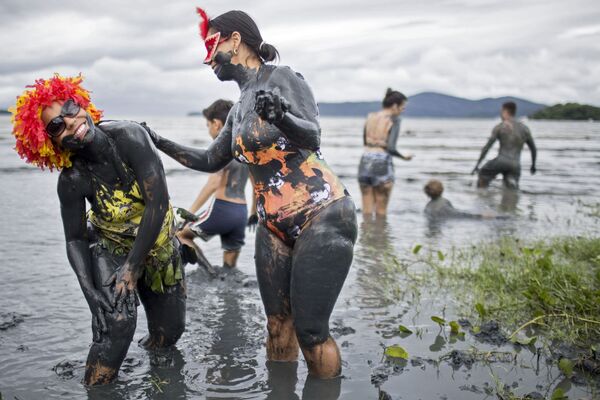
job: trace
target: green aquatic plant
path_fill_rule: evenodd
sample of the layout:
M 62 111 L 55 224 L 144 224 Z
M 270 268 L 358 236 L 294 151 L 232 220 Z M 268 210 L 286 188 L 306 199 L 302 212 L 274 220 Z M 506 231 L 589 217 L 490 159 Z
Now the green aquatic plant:
M 479 245 L 474 248 L 459 252 L 445 262 L 436 262 L 435 257 L 428 257 L 424 263 L 432 268 L 438 278 L 438 284 L 459 289 L 464 298 L 465 313 L 470 314 L 469 309 L 474 310 L 481 320 L 496 319 L 506 327 L 514 330 L 510 338 L 518 337 L 518 333 L 527 329 L 542 330 L 546 339 L 556 339 L 568 343 L 589 346 L 591 341 L 600 339 L 600 239 L 576 237 L 535 242 L 525 245 L 519 239 L 505 238 L 497 243 Z

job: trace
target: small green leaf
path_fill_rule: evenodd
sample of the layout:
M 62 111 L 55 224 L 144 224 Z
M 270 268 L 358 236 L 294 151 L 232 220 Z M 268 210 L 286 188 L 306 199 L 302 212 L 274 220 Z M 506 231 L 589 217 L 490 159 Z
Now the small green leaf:
M 443 252 L 438 250 L 437 253 L 438 258 L 440 261 L 444 261 L 445 257 L 444 253 Z
M 474 326 L 472 329 L 473 334 L 477 334 L 480 333 L 481 329 L 479 326 Z
M 431 320 L 441 326 L 443 326 L 447 323 L 446 322 L 443 318 L 435 316 L 433 316 L 432 315 Z
M 402 347 L 398 345 L 393 345 L 391 346 L 390 346 L 385 349 L 384 353 L 387 357 L 405 359 L 403 360 L 407 360 L 409 359 L 409 355 L 406 350 Z
M 449 322 L 450 330 L 451 334 L 458 334 L 460 330 L 460 326 L 457 321 L 451 321 Z
M 399 325 L 399 331 L 402 333 L 409 334 L 409 335 L 413 333 L 413 331 L 408 328 L 407 327 L 403 325 Z
M 566 396 L 565 396 L 564 392 L 561 388 L 557 388 L 552 394 L 551 396 L 551 400 L 565 400 L 569 398 Z
M 475 308 L 479 315 L 481 319 L 484 319 L 487 313 L 483 304 L 479 303 L 476 303 Z
M 532 345 L 536 342 L 537 338 L 536 336 L 528 337 L 524 337 L 514 336 L 509 340 L 513 343 L 518 344 L 525 346 Z
M 563 374 L 567 377 L 570 378 L 573 374 L 573 365 L 572 361 L 566 358 L 561 358 L 558 363 L 558 367 Z
M 422 247 L 422 245 L 418 244 L 413 248 L 412 252 L 416 255 L 417 254 L 418 254 Z

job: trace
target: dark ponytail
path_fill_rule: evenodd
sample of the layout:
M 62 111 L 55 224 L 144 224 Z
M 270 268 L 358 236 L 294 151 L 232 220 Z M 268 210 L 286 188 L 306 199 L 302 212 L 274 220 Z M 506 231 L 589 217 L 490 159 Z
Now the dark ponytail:
M 253 19 L 249 15 L 242 11 L 236 10 L 232 10 L 218 16 L 209 21 L 209 27 L 221 33 L 221 37 L 227 37 L 236 31 L 241 34 L 242 42 L 246 44 L 262 61 L 269 62 L 279 58 L 279 54 L 276 48 L 272 45 L 264 42 L 257 26 Z
M 393 90 L 389 87 L 386 92 L 385 96 L 382 102 L 382 107 L 387 108 L 391 107 L 396 104 L 400 105 L 408 99 L 405 95 L 398 91 Z

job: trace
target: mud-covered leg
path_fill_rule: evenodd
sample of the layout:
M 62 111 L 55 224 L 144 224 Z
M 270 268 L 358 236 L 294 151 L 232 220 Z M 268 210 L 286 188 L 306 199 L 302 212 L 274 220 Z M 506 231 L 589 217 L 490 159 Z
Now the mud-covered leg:
M 291 255 L 291 249 L 263 226 L 259 224 L 256 234 L 256 249 L 255 253 L 256 271 L 258 283 L 267 318 L 267 328 L 268 332 L 267 345 L 267 359 L 273 361 L 296 361 L 298 356 L 298 344 L 294 328 L 290 303 Z
M 477 187 L 480 188 L 485 188 L 489 187 L 489 185 L 496 177 L 501 171 L 495 158 L 485 163 L 479 172 L 478 176 Z
M 310 375 L 320 378 L 333 378 L 341 373 L 341 360 L 339 348 L 329 333 L 329 319 L 350 267 L 353 256 L 353 248 L 357 235 L 357 228 L 354 204 L 350 198 L 345 198 L 331 204 L 312 220 L 296 241 L 292 255 L 292 268 L 291 301 L 297 337 L 308 366 Z
M 149 334 L 139 342 L 145 349 L 155 349 L 162 348 L 174 345 L 181 336 L 185 328 L 186 304 L 186 296 L 185 276 L 178 284 L 171 286 L 165 286 L 164 293 L 154 293 L 144 282 L 143 276 L 138 283 L 138 292 L 146 313 L 148 325 Z
M 503 179 L 504 185 L 507 189 L 516 190 L 519 188 L 520 171 L 518 171 L 514 173 L 506 173 L 503 175 Z
M 104 312 L 107 328 L 107 332 L 96 337 L 90 349 L 86 363 L 84 382 L 87 385 L 107 384 L 116 378 L 120 367 L 125 357 L 134 334 L 136 328 L 137 310 L 129 310 L 125 306 L 120 313 L 116 308 L 112 313 Z M 94 268 L 94 282 L 97 290 L 101 290 L 107 298 L 113 298 L 114 285 L 105 288 L 103 284 L 124 261 L 124 257 L 117 257 L 95 244 L 92 253 Z
M 373 190 L 375 202 L 375 211 L 378 216 L 383 216 L 387 214 L 387 210 L 391 194 L 393 187 L 394 182 L 388 182 L 381 185 L 374 187 Z

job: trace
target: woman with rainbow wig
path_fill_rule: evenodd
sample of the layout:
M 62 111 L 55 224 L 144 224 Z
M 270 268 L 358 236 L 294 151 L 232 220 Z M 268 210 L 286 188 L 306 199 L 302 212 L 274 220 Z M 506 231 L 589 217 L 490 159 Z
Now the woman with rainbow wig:
M 174 234 L 174 213 L 169 201 L 164 171 L 159 157 L 143 126 L 131 121 L 100 121 L 103 113 L 91 103 L 89 92 L 81 86 L 82 77 L 63 77 L 57 74 L 48 79 L 39 79 L 19 96 L 13 110 L 13 134 L 16 139 L 16 150 L 24 160 L 41 168 L 60 171 L 57 187 L 66 242 L 67 255 L 92 314 L 93 341 L 86 363 L 84 383 L 90 385 L 109 383 L 116 377 L 132 340 L 136 326 L 138 295 L 146 311 L 149 333 L 140 343 L 149 350 L 175 345 L 185 328 L 185 285 L 182 262 Z

